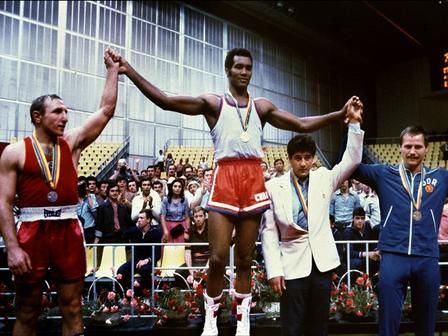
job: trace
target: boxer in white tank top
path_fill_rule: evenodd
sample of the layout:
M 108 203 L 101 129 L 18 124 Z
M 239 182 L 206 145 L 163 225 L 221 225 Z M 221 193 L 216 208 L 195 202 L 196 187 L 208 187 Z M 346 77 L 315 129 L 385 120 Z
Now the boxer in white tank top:
M 251 99 L 247 93 L 252 74 L 252 56 L 248 50 L 238 48 L 228 51 L 225 62 L 225 70 L 228 80 L 229 90 L 227 98 L 209 93 L 195 97 L 189 96 L 168 96 L 140 75 L 124 58 L 117 53 L 115 59 L 120 62 L 120 73 L 126 74 L 145 96 L 160 108 L 188 115 L 204 115 L 214 140 L 217 163 L 213 186 L 216 196 L 220 187 L 231 188 L 230 194 L 240 188 L 244 194 L 241 174 L 252 169 L 250 176 L 254 181 L 245 183 L 257 186 L 255 192 L 245 198 L 240 192 L 235 204 L 227 204 L 228 199 L 210 198 L 209 205 L 209 233 L 210 255 L 207 286 L 205 298 L 206 314 L 203 335 L 217 335 L 216 318 L 222 291 L 225 268 L 229 255 L 229 248 L 233 229 L 236 229 L 236 241 L 235 260 L 237 277 L 235 283 L 235 297 L 238 302 L 237 310 L 238 316 L 236 335 L 249 335 L 249 316 L 251 297 L 251 257 L 255 246 L 262 211 L 267 208 L 264 185 L 259 191 L 257 176 L 265 181 L 258 162 L 262 158 L 261 142 L 262 128 L 266 122 L 278 128 L 302 133 L 314 131 L 333 122 L 346 119 L 348 106 L 354 102 L 350 99 L 341 110 L 324 115 L 300 118 L 289 112 L 282 111 L 266 98 Z M 256 201 L 251 209 L 251 200 Z M 250 115 L 247 111 L 252 107 Z M 234 180 L 238 175 L 240 180 Z

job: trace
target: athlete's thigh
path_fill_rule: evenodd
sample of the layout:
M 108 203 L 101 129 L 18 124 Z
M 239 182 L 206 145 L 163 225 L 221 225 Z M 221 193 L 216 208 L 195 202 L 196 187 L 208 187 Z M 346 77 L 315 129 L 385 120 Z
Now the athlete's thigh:
M 244 257 L 250 255 L 254 252 L 255 244 L 258 236 L 261 217 L 261 214 L 256 214 L 239 220 L 236 226 L 236 234 L 235 238 L 236 242 L 236 251 L 238 255 Z
M 224 256 L 228 255 L 231 240 L 233 231 L 235 218 L 231 216 L 220 213 L 214 211 L 210 211 L 208 219 L 208 236 L 210 251 L 211 255 L 217 255 Z

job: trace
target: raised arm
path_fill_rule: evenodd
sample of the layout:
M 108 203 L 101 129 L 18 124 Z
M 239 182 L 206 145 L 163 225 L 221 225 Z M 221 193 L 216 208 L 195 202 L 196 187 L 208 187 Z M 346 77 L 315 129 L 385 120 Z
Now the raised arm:
M 19 247 L 13 215 L 13 209 L 19 166 L 20 153 L 24 153 L 24 146 L 22 141 L 13 145 L 6 147 L 0 159 L 0 184 L 2 188 L 0 195 L 0 225 L 1 233 L 5 242 L 7 253 L 8 265 L 11 271 L 15 275 L 19 275 L 31 271 L 31 262 L 27 253 Z
M 137 72 L 126 59 L 117 53 L 114 53 L 114 60 L 119 61 L 120 65 L 119 72 L 121 74 L 125 74 L 149 100 L 164 110 L 168 110 L 177 112 L 188 115 L 198 115 L 213 116 L 219 107 L 219 100 L 213 95 L 206 94 L 195 97 L 189 96 L 169 96 L 167 95 Z
M 106 80 L 104 90 L 101 99 L 99 110 L 98 110 L 87 118 L 85 122 L 79 127 L 72 129 L 66 133 L 65 138 L 71 147 L 73 153 L 80 152 L 94 141 L 100 134 L 114 114 L 116 106 L 118 89 L 118 77 L 119 63 L 114 61 L 112 57 L 112 53 L 110 49 L 106 49 L 104 55 L 104 61 L 106 68 Z
M 339 120 L 347 122 L 348 115 L 347 117 L 349 106 L 356 107 L 361 104 L 359 98 L 353 95 L 340 110 L 319 116 L 305 117 L 298 117 L 289 112 L 283 111 L 279 109 L 270 101 L 264 98 L 260 98 L 256 100 L 256 106 L 264 122 L 267 122 L 278 128 L 301 133 L 308 132 L 312 132 L 321 128 L 331 123 Z

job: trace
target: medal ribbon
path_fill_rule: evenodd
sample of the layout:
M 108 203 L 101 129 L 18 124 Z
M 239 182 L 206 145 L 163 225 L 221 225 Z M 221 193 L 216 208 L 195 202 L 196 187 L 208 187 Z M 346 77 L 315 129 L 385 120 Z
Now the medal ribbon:
M 405 170 L 403 162 L 401 162 L 399 166 L 399 171 L 402 184 L 404 188 L 408 194 L 416 210 L 419 210 L 421 206 L 422 193 L 424 176 L 425 176 L 425 171 L 423 167 L 422 166 L 421 173 L 421 178 L 418 189 L 417 195 L 417 199 L 415 201 L 413 194 L 413 190 L 411 190 L 409 181 L 406 173 Z
M 40 144 L 37 140 L 35 133 L 33 133 L 32 138 L 32 145 L 39 165 L 43 175 L 50 188 L 54 190 L 56 189 L 59 180 L 60 174 L 60 158 L 61 156 L 60 151 L 59 138 L 53 148 L 52 171 L 50 171 L 49 165 L 42 148 Z
M 298 196 L 300 202 L 302 206 L 303 211 L 306 218 L 307 218 L 308 212 L 307 201 L 304 196 L 302 190 L 301 186 L 300 186 L 294 173 L 293 172 L 292 168 L 291 171 L 291 178 L 293 182 L 294 187 Z
M 240 110 L 238 104 L 238 102 L 229 91 L 225 94 L 230 100 L 234 102 L 235 106 L 241 125 L 243 129 L 243 132 L 247 130 L 250 117 L 252 109 L 252 100 L 251 100 L 249 92 L 248 93 L 248 107 L 247 112 L 245 118 L 245 120 L 243 120 L 241 111 Z

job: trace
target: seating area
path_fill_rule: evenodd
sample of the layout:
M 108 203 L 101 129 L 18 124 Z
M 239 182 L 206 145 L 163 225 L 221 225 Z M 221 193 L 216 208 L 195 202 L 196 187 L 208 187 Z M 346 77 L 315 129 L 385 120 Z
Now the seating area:
M 377 159 L 379 163 L 398 164 L 401 160 L 400 152 L 398 143 L 389 143 L 385 144 L 369 144 L 367 147 L 368 151 Z M 440 150 L 440 146 L 445 142 L 442 141 L 433 141 L 429 143 L 428 148 L 428 152 L 424 162 L 425 166 L 433 168 L 440 167 L 444 168 L 448 168 L 446 162 L 442 158 L 442 154 Z
M 286 146 L 265 146 L 263 148 L 265 155 L 264 161 L 268 164 L 268 167 L 273 167 L 274 165 L 274 161 L 277 159 L 283 159 L 286 165 L 288 161 L 288 154 L 287 156 Z
M 84 150 L 82 151 L 79 162 L 78 167 L 78 175 L 81 176 L 97 175 L 113 157 L 117 153 L 121 146 L 121 143 L 93 143 Z
M 197 167 L 202 157 L 205 157 L 209 168 L 213 168 L 214 151 L 213 147 L 188 146 L 169 146 L 165 152 L 166 153 L 172 153 L 173 158 L 176 165 L 182 158 L 185 165 L 185 159 L 189 158 L 189 162 L 193 167 Z
M 189 163 L 195 167 L 199 164 L 201 157 L 205 157 L 209 167 L 213 168 L 214 151 L 213 147 L 208 147 L 176 146 L 169 146 L 165 153 L 171 153 L 176 164 L 179 162 L 179 159 L 183 158 L 184 164 L 186 158 L 189 158 Z M 264 146 L 263 149 L 265 155 L 264 160 L 268 165 L 268 167 L 274 167 L 274 160 L 281 158 L 285 162 L 286 166 L 288 162 L 288 157 L 286 149 L 286 145 L 275 145 L 271 146 Z M 322 166 L 318 157 L 318 161 L 317 166 Z

